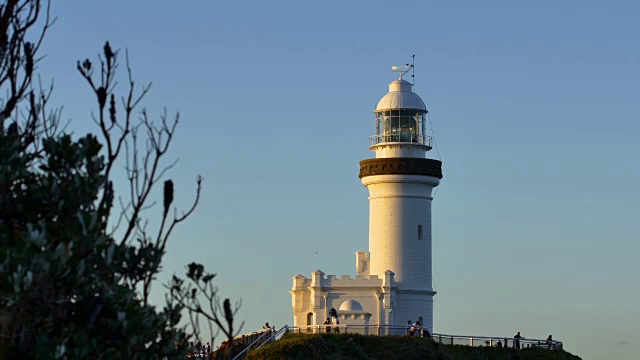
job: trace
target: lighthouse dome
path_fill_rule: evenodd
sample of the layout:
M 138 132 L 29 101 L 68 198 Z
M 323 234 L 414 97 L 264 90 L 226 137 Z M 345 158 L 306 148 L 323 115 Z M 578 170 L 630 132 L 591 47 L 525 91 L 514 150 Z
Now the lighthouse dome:
M 395 80 L 389 84 L 389 91 L 378 103 L 375 112 L 393 109 L 413 109 L 427 111 L 425 104 L 417 94 L 413 92 L 411 83 L 405 80 Z

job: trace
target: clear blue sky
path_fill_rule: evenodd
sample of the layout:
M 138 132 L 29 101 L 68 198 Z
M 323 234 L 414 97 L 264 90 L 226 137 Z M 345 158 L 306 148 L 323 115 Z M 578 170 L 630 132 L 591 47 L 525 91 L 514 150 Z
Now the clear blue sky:
M 434 279 L 436 287 L 435 332 L 510 336 L 520 330 L 525 337 L 545 338 L 549 333 L 585 359 L 635 359 L 640 351 L 640 277 L 638 268 L 640 203 L 639 126 L 640 3 L 630 1 L 417 1 L 413 2 L 281 1 L 54 1 L 52 12 L 59 17 L 42 50 L 47 54 L 40 67 L 44 80 L 55 80 L 54 103 L 62 105 L 71 130 L 80 133 L 93 129 L 89 115 L 96 101 L 75 70 L 76 60 L 95 56 L 106 39 L 119 48 L 128 48 L 138 82 L 155 82 L 145 104 L 152 114 L 160 114 L 165 106 L 183 117 L 172 152 L 180 162 L 169 175 L 176 182 L 178 203 L 186 205 L 191 198 L 196 173 L 205 177 L 203 199 L 195 215 L 174 234 L 165 261 L 163 279 L 195 260 L 217 272 L 221 295 L 244 301 L 239 317 L 246 320 L 246 332 L 258 328 L 266 321 L 279 326 L 292 322 L 289 291 L 294 274 L 308 275 L 318 267 L 329 274 L 354 274 L 355 251 L 368 248 L 368 195 L 358 178 L 358 161 L 374 156 L 366 146 L 375 129 L 372 109 L 394 77 L 389 68 L 416 56 L 416 90 L 428 105 L 443 164 L 444 178 L 433 204 Z M 163 289 L 156 285 L 156 300 L 161 302 Z

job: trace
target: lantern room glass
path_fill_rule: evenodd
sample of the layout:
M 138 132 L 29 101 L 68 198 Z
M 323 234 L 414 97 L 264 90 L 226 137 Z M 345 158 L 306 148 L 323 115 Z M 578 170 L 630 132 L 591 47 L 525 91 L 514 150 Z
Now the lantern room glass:
M 424 111 L 420 110 L 402 109 L 391 110 L 376 112 L 377 132 L 376 130 L 377 143 L 390 142 L 425 143 L 425 130 Z

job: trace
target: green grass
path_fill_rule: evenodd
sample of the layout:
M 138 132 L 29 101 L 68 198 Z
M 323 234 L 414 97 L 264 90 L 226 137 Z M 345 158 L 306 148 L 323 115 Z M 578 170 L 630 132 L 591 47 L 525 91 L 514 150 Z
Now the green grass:
M 255 360 L 288 359 L 292 360 L 325 359 L 329 360 L 342 359 L 366 360 L 381 359 L 470 360 L 582 360 L 576 356 L 561 350 L 535 349 L 525 349 L 518 351 L 489 347 L 475 347 L 437 344 L 430 339 L 425 338 L 402 336 L 389 336 L 383 337 L 352 334 L 288 334 L 280 340 L 251 352 L 246 359 Z

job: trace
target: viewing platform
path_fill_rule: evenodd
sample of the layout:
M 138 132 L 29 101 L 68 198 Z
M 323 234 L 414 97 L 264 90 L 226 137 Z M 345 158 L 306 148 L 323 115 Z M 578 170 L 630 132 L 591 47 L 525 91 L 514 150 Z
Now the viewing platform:
M 484 336 L 456 335 L 437 333 L 433 333 L 429 335 L 436 342 L 448 345 L 507 347 L 511 348 L 518 347 L 516 342 L 519 342 L 519 348 L 540 347 L 540 348 L 563 349 L 563 342 L 555 340 L 549 341 L 541 339 L 522 338 L 517 340 L 512 337 L 498 336 Z M 386 325 L 346 325 L 319 325 L 288 327 L 287 332 L 290 333 L 355 333 L 363 335 L 390 336 L 410 336 L 411 325 L 404 326 Z M 428 337 L 420 329 L 416 329 L 414 336 L 419 337 Z
M 243 351 L 233 359 L 242 359 L 249 352 L 257 349 L 264 345 L 278 340 L 287 333 L 304 334 L 319 334 L 324 333 L 347 334 L 356 334 L 376 336 L 401 336 L 428 337 L 441 344 L 448 345 L 458 345 L 474 347 L 491 347 L 516 349 L 535 348 L 543 348 L 553 350 L 563 350 L 563 345 L 562 341 L 530 338 L 513 339 L 514 337 L 494 336 L 457 335 L 438 333 L 429 333 L 418 327 L 414 328 L 414 334 L 410 335 L 412 326 L 380 325 L 353 325 L 342 324 L 338 325 L 325 325 L 291 326 L 286 325 L 279 329 L 274 327 L 244 334 L 237 336 L 233 339 L 233 344 L 245 347 Z

